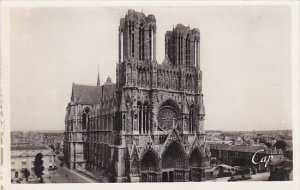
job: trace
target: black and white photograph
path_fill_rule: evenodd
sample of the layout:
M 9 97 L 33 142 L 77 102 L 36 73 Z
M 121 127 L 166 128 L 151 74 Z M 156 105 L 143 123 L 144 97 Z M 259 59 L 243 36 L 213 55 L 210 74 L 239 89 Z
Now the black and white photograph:
M 119 183 L 129 185 L 133 183 L 139 187 L 149 184 L 179 184 L 186 189 L 190 184 L 193 189 L 223 184 L 238 184 L 250 189 L 252 184 L 262 188 L 266 184 L 276 187 L 276 183 L 283 182 L 288 187 L 299 188 L 299 125 L 299 76 L 298 48 L 299 2 L 291 1 L 285 3 L 273 1 L 266 3 L 217 3 L 209 4 L 193 2 L 150 2 L 110 3 L 105 1 L 91 4 L 51 4 L 6 4 L 6 10 L 2 12 L 1 33 L 2 41 L 1 88 L 1 152 L 3 159 L 1 175 L 5 189 L 30 189 L 29 183 L 38 189 L 47 184 L 65 185 L 54 187 L 65 189 L 75 182 L 81 190 L 81 184 L 92 183 L 96 189 L 102 188 L 101 183 L 108 183 L 104 189 L 109 188 L 108 184 Z

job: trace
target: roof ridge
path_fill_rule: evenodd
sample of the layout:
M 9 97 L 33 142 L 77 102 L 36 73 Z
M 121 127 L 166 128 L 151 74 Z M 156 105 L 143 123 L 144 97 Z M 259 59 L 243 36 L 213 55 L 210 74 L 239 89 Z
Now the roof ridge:
M 77 83 L 73 83 L 73 85 L 82 86 L 95 87 L 100 87 L 104 85 L 99 86 L 97 85 L 87 84 Z

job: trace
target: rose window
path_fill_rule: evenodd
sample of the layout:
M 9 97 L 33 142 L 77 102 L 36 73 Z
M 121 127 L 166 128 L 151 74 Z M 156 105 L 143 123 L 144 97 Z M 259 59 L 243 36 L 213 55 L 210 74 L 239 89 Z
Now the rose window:
M 168 130 L 170 129 L 177 124 L 178 116 L 178 115 L 175 110 L 171 107 L 164 107 L 159 111 L 158 116 L 158 125 L 159 129 L 164 130 Z

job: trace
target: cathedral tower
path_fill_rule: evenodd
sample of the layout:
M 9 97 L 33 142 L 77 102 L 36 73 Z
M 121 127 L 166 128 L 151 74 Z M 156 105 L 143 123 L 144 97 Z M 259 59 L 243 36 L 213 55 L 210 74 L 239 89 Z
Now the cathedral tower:
M 195 66 L 200 69 L 200 55 L 199 57 L 200 49 L 200 33 L 198 29 L 191 29 L 181 24 L 179 24 L 171 31 L 167 31 L 165 35 L 165 51 L 172 64 L 184 66 L 188 67 Z
M 156 31 L 156 21 L 154 16 L 152 15 L 145 16 L 144 13 L 136 12 L 133 10 L 128 10 L 126 16 L 120 20 L 119 35 L 119 62 L 131 60 L 142 61 L 148 60 L 149 61 L 156 60 L 156 41 L 155 37 Z

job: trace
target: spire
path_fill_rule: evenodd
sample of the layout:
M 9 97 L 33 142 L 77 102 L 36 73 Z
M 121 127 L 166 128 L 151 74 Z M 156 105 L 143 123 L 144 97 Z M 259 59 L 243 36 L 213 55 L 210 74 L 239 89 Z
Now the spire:
M 98 71 L 97 82 L 97 86 L 100 86 L 100 81 L 99 68 L 99 64 L 98 66 Z

